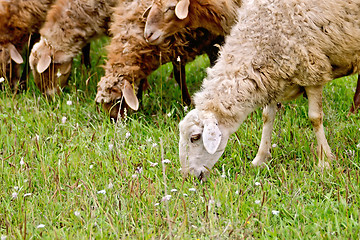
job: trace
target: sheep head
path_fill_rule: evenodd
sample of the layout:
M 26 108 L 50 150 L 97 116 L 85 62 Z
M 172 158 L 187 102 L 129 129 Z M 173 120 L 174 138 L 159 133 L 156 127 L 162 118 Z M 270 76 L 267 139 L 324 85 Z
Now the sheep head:
M 204 112 L 194 109 L 188 113 L 184 119 L 179 124 L 180 133 L 179 148 L 179 155 L 182 168 L 182 172 L 185 177 L 190 173 L 202 180 L 206 180 L 206 177 L 210 174 L 209 170 L 213 167 L 223 153 L 229 137 L 229 134 L 225 127 L 218 123 L 217 119 L 215 118 L 214 114 L 208 112 Z
M 96 102 L 101 104 L 107 113 L 109 113 L 111 119 L 117 120 L 118 116 L 125 117 L 126 115 L 126 111 L 130 109 L 137 111 L 139 107 L 139 103 L 138 96 L 142 94 L 142 91 L 148 87 L 146 79 L 139 81 L 131 82 L 128 80 L 121 77 L 117 77 L 113 76 L 105 75 L 98 84 L 98 88 L 97 93 L 95 100 Z
M 9 80 L 10 82 L 11 83 L 20 78 L 20 66 L 19 64 L 23 63 L 23 59 L 21 55 L 14 45 L 11 43 L 7 43 L 5 44 L 1 44 L 0 47 L 0 77 L 3 77 Z
M 63 51 L 59 50 L 54 50 L 47 42 L 44 38 L 41 38 L 39 42 L 35 44 L 31 52 L 29 59 L 35 82 L 39 89 L 48 96 L 53 96 L 59 93 L 61 89 L 66 86 L 71 71 L 72 63 L 72 58 L 66 55 Z
M 154 0 L 152 5 L 145 11 L 144 15 L 147 19 L 144 32 L 144 36 L 147 42 L 154 45 L 157 45 L 162 43 L 166 37 L 170 36 L 177 32 L 180 29 L 186 27 L 189 22 L 189 17 L 188 17 L 190 5 L 190 0 Z

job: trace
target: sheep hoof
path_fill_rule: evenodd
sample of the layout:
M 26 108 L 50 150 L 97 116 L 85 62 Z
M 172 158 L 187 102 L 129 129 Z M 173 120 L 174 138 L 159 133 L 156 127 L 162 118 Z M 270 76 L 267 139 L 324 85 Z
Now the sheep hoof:
M 255 158 L 252 162 L 253 166 L 259 166 L 266 162 L 267 160 L 271 158 L 271 154 L 269 152 L 267 153 L 258 153 Z
M 318 164 L 318 168 L 322 171 L 326 169 L 326 170 L 330 169 L 330 163 L 326 161 L 322 160 L 320 160 Z

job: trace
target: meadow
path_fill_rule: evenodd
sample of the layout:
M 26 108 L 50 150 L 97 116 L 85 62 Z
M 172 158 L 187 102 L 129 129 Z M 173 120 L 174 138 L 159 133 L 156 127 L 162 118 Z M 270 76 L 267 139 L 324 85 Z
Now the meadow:
M 272 159 L 262 167 L 251 167 L 251 161 L 255 157 L 260 140 L 262 124 L 261 109 L 253 112 L 230 139 L 224 154 L 214 168 L 208 181 L 204 183 L 192 178 L 182 179 L 178 157 L 178 123 L 190 109 L 182 105 L 180 89 L 171 77 L 172 66 L 167 63 L 149 77 L 151 89 L 144 94 L 140 110 L 136 112 L 129 112 L 126 119 L 114 123 L 94 100 L 97 84 L 103 73 L 101 66 L 104 62 L 104 46 L 108 41 L 104 39 L 92 43 L 92 68 L 87 71 L 80 63 L 80 57 L 75 60 L 71 79 L 61 95 L 47 100 L 35 86 L 30 77 L 28 90 L 15 95 L 7 88 L 0 92 L 0 234 L 1 240 L 10 239 L 360 239 L 360 186 L 359 182 L 360 164 L 360 113 L 348 116 L 356 83 L 356 75 L 335 80 L 327 85 L 324 92 L 324 124 L 329 143 L 337 159 L 327 171 L 320 171 L 315 154 L 315 138 L 310 122 L 307 117 L 307 100 L 303 97 L 282 105 L 277 114 L 273 136 Z M 199 88 L 209 63 L 207 56 L 201 56 L 187 66 L 187 81 L 192 94 Z

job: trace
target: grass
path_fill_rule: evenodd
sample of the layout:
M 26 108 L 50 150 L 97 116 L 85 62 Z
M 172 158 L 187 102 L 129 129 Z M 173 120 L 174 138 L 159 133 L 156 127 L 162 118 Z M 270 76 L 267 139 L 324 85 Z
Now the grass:
M 360 235 L 359 142 L 360 114 L 347 116 L 356 83 L 355 77 L 348 77 L 336 80 L 326 86 L 324 94 L 325 125 L 328 141 L 337 158 L 330 170 L 323 172 L 316 167 L 317 161 L 314 155 L 314 135 L 307 116 L 307 100 L 302 98 L 283 105 L 277 115 L 273 137 L 272 159 L 264 167 L 256 168 L 250 166 L 260 142 L 262 122 L 260 109 L 254 112 L 231 138 L 225 152 L 213 170 L 210 178 L 205 184 L 193 179 L 184 180 L 179 172 L 178 149 L 178 123 L 186 114 L 181 103 L 181 93 L 174 80 L 170 79 L 171 65 L 165 65 L 149 77 L 151 88 L 144 96 L 140 111 L 130 114 L 127 119 L 114 124 L 94 101 L 96 85 L 103 73 L 100 65 L 104 63 L 102 47 L 107 41 L 101 40 L 92 45 L 92 63 L 94 67 L 87 73 L 76 58 L 69 86 L 61 95 L 51 100 L 45 99 L 30 80 L 29 90 L 14 96 L 8 88 L 0 93 L 0 239 L 201 239 L 358 239 Z M 198 89 L 204 76 L 209 61 L 203 56 L 187 66 L 187 77 L 192 93 Z

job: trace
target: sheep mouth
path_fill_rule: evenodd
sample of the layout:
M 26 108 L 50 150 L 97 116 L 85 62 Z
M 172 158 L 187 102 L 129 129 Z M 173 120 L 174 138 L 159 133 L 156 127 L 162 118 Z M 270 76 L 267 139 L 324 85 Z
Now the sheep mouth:
M 159 31 L 154 33 L 148 38 L 146 38 L 146 42 L 152 45 L 157 45 L 163 42 L 163 35 L 161 31 Z

